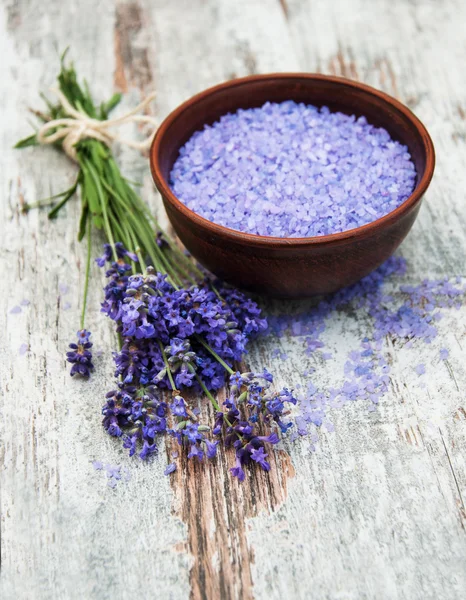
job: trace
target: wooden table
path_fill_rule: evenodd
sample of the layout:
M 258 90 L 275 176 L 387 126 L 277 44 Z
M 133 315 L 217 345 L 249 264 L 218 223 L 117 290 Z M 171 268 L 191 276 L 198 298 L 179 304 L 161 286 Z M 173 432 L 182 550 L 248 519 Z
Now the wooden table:
M 189 96 L 217 82 L 253 73 L 277 71 L 316 71 L 356 78 L 392 94 L 411 107 L 431 131 L 438 155 L 437 171 L 416 225 L 400 251 L 409 263 L 407 280 L 416 285 L 424 278 L 466 276 L 466 117 L 465 38 L 466 4 L 460 0 L 135 0 L 2 0 L 0 13 L 1 225 L 1 501 L 2 599 L 209 598 L 257 598 L 454 600 L 466 597 L 466 549 L 465 390 L 466 308 L 445 311 L 433 344 L 418 344 L 408 352 L 386 340 L 387 355 L 392 363 L 390 389 L 375 412 L 368 412 L 367 403 L 356 402 L 332 414 L 335 432 L 321 430 L 315 453 L 306 437 L 277 451 L 273 476 L 254 475 L 242 486 L 230 478 L 224 458 L 209 468 L 185 467 L 170 478 L 162 475 L 168 458 L 164 451 L 147 465 L 131 459 L 101 428 L 99 412 L 104 394 L 112 384 L 113 329 L 99 312 L 102 276 L 94 269 L 88 324 L 101 355 L 96 358 L 97 374 L 87 383 L 69 378 L 64 360 L 65 348 L 78 328 L 85 250 L 75 239 L 78 204 L 72 202 L 54 223 L 41 210 L 22 215 L 21 206 L 60 191 L 74 180 L 74 164 L 50 149 L 10 150 L 16 140 L 30 132 L 26 108 L 40 105 L 39 92 L 54 84 L 59 54 L 67 45 L 80 73 L 89 81 L 96 98 L 108 98 L 115 89 L 125 92 L 124 107 L 134 106 L 146 92 L 157 90 L 154 112 L 160 119 Z M 336 312 L 327 319 L 326 344 L 336 359 L 322 362 L 304 352 L 304 341 L 299 337 L 267 338 L 254 346 L 249 359 L 253 368 L 266 363 L 282 383 L 305 385 L 304 370 L 315 365 L 314 383 L 327 388 L 341 378 L 345 355 L 371 327 L 365 312 L 350 315 Z M 130 178 L 143 182 L 141 193 L 161 215 L 146 161 L 130 150 L 119 152 L 120 164 Z M 110 488 L 105 470 L 95 470 L 92 461 L 121 466 L 123 478 Z M 310 303 L 265 303 L 270 310 L 299 311 Z M 424 389 L 412 367 L 419 362 L 427 364 Z M 436 359 L 442 345 L 450 349 L 450 359 L 442 364 Z M 289 355 L 285 361 L 276 356 L 276 348 Z

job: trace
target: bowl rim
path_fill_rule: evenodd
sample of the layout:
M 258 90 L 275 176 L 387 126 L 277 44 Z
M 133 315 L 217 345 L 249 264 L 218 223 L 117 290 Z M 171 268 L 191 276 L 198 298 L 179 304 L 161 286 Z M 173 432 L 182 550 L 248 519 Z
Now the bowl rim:
M 208 88 L 189 98 L 168 114 L 157 130 L 150 148 L 150 166 L 153 179 L 163 198 L 188 219 L 218 236 L 257 247 L 288 247 L 321 246 L 337 242 L 362 239 L 373 234 L 381 227 L 392 224 L 400 218 L 418 203 L 430 184 L 435 169 L 435 152 L 432 140 L 426 128 L 409 108 L 391 96 L 366 84 L 343 77 L 314 73 L 288 72 L 284 73 L 272 73 L 253 75 L 227 81 Z M 193 211 L 180 201 L 171 190 L 167 180 L 162 174 L 158 158 L 162 150 L 161 142 L 167 130 L 180 115 L 209 96 L 221 90 L 273 79 L 308 80 L 318 81 L 323 80 L 332 82 L 365 92 L 377 97 L 403 114 L 414 126 L 418 133 L 423 145 L 426 157 L 426 164 L 424 173 L 411 194 L 399 207 L 376 220 L 362 226 L 341 232 L 321 236 L 301 237 L 290 237 L 262 236 L 237 230 L 212 222 Z

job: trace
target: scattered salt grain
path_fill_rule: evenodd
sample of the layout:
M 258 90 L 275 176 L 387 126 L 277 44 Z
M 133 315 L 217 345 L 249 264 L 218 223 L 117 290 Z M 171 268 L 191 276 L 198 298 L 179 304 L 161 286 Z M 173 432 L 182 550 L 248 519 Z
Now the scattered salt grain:
M 447 360 L 449 357 L 449 350 L 446 348 L 442 348 L 440 351 L 440 359 L 443 360 Z
M 361 337 L 358 348 L 348 352 L 344 366 L 344 381 L 336 388 L 320 389 L 308 378 L 307 391 L 298 395 L 298 414 L 309 426 L 309 435 L 322 426 L 327 427 L 329 410 L 342 408 L 350 402 L 363 401 L 372 413 L 389 389 L 391 371 L 386 349 L 386 338 L 390 339 L 394 347 L 417 347 L 421 343 L 430 344 L 438 335 L 437 323 L 442 317 L 446 308 L 453 309 L 466 300 L 466 282 L 463 278 L 431 280 L 427 279 L 416 285 L 406 285 L 399 279 L 406 273 L 406 263 L 403 258 L 394 256 L 359 282 L 319 301 L 310 303 L 307 309 L 297 314 L 283 313 L 268 316 L 270 335 L 280 337 L 284 335 L 295 336 L 295 323 L 300 322 L 299 336 L 304 338 L 306 354 L 311 355 L 325 347 L 321 337 L 328 327 L 328 321 L 342 311 L 363 310 L 370 318 L 370 326 L 365 337 Z M 415 367 L 415 372 L 420 376 L 425 373 L 425 364 Z M 444 361 L 449 355 L 448 349 L 442 348 L 439 356 Z M 384 282 L 391 278 L 391 294 L 385 291 Z M 296 421 L 295 432 L 304 430 L 301 421 Z M 309 368 L 302 373 L 307 379 L 312 372 Z M 425 384 L 420 377 L 418 387 L 425 388 Z
M 107 485 L 112 488 L 115 488 L 119 483 L 124 482 L 129 482 L 131 478 L 131 473 L 127 467 L 123 467 L 116 465 L 106 464 L 101 461 L 97 460 L 92 462 L 92 465 L 95 470 L 105 472 L 107 480 Z
M 414 188 L 416 173 L 407 148 L 390 138 L 386 130 L 369 125 L 365 118 L 330 112 L 326 107 L 320 108 L 288 101 L 278 104 L 274 103 L 225 115 L 217 122 L 195 133 L 182 148 L 171 173 L 171 185 L 175 194 L 187 207 L 211 221 L 233 229 L 265 236 L 292 237 L 318 236 L 349 230 L 371 222 L 394 210 L 408 198 Z
M 113 466 L 109 464 L 105 465 L 105 467 L 106 472 L 109 479 L 112 478 L 118 480 L 122 479 L 121 478 L 121 467 L 119 466 Z
M 415 367 L 415 370 L 418 376 L 424 375 L 426 371 L 425 365 L 422 363 Z

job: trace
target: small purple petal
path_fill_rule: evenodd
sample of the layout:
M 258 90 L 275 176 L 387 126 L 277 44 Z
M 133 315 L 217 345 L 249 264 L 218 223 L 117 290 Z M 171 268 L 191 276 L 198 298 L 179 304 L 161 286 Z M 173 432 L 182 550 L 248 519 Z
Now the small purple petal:
M 172 463 L 168 464 L 164 472 L 164 475 L 167 476 L 175 471 L 177 467 L 175 463 Z

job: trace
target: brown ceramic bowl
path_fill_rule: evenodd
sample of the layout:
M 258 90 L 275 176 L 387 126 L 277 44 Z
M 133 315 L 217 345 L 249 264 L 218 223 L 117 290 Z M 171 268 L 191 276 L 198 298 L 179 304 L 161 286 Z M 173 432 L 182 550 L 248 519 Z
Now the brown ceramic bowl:
M 181 105 L 164 120 L 157 132 L 150 153 L 151 170 L 156 185 L 162 196 L 169 218 L 182 242 L 197 260 L 213 273 L 236 286 L 260 293 L 282 297 L 303 297 L 332 292 L 357 281 L 374 269 L 390 256 L 409 232 L 418 213 L 422 198 L 432 178 L 435 161 L 433 144 L 424 126 L 409 109 L 393 98 L 366 85 L 341 78 L 316 74 L 289 73 L 252 76 L 227 82 L 203 91 Z M 205 124 L 211 124 L 226 113 L 242 108 L 259 107 L 267 101 L 280 102 L 289 99 L 319 106 L 326 105 L 332 110 L 358 116 L 364 115 L 372 125 L 385 127 L 392 137 L 408 147 L 418 172 L 415 190 L 398 209 L 371 223 L 345 232 L 318 237 L 300 238 L 267 237 L 239 232 L 211 222 L 190 210 L 174 195 L 169 186 L 169 175 L 180 149 L 195 131 L 201 130 Z

